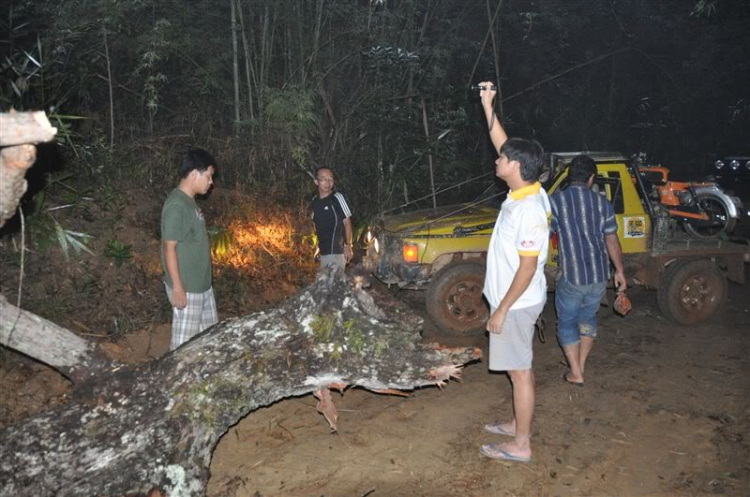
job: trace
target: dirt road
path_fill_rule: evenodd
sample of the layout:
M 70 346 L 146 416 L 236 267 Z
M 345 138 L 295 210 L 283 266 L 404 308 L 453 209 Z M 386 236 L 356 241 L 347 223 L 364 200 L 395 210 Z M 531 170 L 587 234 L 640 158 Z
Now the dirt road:
M 630 292 L 635 310 L 625 318 L 615 317 L 607 307 L 600 310 L 602 332 L 588 364 L 585 388 L 572 387 L 560 380 L 565 368 L 554 334 L 554 314 L 549 304 L 545 312 L 549 323 L 546 343 L 535 342 L 537 406 L 533 435 L 533 462 L 526 464 L 491 461 L 478 454 L 480 445 L 500 438 L 482 431 L 483 424 L 509 417 L 511 387 L 506 375 L 489 373 L 484 361 L 466 367 L 463 381 L 438 388 L 418 390 L 407 398 L 381 396 L 354 389 L 335 399 L 340 413 L 338 434 L 331 434 L 325 421 L 316 411 L 313 396 L 286 400 L 252 413 L 226 434 L 214 453 L 209 496 L 333 496 L 634 495 L 749 495 L 750 485 L 750 286 L 730 285 L 730 301 L 720 317 L 704 325 L 686 328 L 667 321 L 657 310 L 654 293 L 642 289 Z M 437 335 L 427 322 L 424 339 L 455 345 L 478 345 L 486 351 L 485 336 L 452 339 Z M 401 292 L 419 310 L 421 294 Z

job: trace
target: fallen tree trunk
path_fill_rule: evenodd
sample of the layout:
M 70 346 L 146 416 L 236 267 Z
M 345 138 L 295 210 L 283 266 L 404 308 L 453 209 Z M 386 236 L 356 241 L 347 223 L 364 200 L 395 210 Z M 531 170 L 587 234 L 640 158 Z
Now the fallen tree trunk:
M 315 283 L 277 309 L 221 322 L 167 356 L 143 366 L 102 370 L 75 390 L 71 402 L 0 432 L 0 495 L 121 495 L 144 494 L 156 489 L 169 495 L 191 496 L 204 494 L 212 451 L 221 436 L 250 411 L 284 398 L 313 393 L 321 400 L 319 407 L 335 431 L 337 414 L 330 401 L 329 387 L 359 386 L 376 391 L 390 389 L 407 390 L 423 386 L 444 384 L 451 377 L 458 377 L 460 365 L 481 357 L 478 349 L 445 349 L 420 343 L 421 319 L 394 302 L 375 302 L 372 296 L 333 274 L 320 277 Z
M 79 337 L 72 332 L 34 314 L 18 308 L 7 302 L 6 298 L 0 294 L 0 345 L 8 347 L 51 366 L 68 378 L 75 382 L 84 380 L 104 367 L 116 367 L 96 344 Z

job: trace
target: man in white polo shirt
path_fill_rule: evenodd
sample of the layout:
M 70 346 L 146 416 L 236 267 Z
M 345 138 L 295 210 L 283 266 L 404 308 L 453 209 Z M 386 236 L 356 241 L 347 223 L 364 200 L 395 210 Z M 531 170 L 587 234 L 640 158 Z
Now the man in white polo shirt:
M 513 437 L 513 442 L 482 445 L 480 452 L 489 458 L 526 462 L 531 459 L 530 434 L 535 401 L 534 377 L 532 367 L 534 326 L 546 303 L 546 283 L 544 272 L 548 249 L 551 209 L 546 193 L 538 181 L 543 161 L 543 149 L 538 142 L 515 138 L 509 139 L 493 111 L 492 103 L 496 93 L 489 82 L 484 82 L 480 93 L 492 141 L 499 154 L 496 164 L 496 175 L 507 183 L 511 191 L 502 205 L 488 249 L 484 293 L 491 307 L 491 315 L 486 328 L 490 332 L 489 369 L 499 371 L 507 371 L 511 379 L 513 392 L 513 417 L 509 422 L 486 425 L 485 431 Z

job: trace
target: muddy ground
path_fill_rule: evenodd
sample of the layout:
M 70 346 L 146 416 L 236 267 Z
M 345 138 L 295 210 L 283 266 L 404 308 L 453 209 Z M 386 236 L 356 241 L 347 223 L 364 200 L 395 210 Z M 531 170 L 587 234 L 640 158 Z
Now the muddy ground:
M 291 495 L 365 496 L 460 495 L 747 495 L 750 491 L 750 378 L 750 339 L 747 323 L 750 319 L 750 286 L 731 286 L 729 302 L 719 319 L 694 327 L 678 326 L 666 320 L 656 308 L 654 292 L 640 290 L 631 291 L 634 310 L 624 319 L 603 307 L 601 313 L 602 334 L 588 363 L 585 388 L 570 387 L 560 379 L 566 369 L 554 336 L 554 313 L 550 305 L 545 311 L 549 324 L 546 343 L 535 342 L 537 407 L 533 431 L 533 460 L 530 464 L 490 461 L 479 454 L 479 445 L 501 438 L 482 431 L 483 424 L 509 417 L 511 389 L 506 375 L 489 373 L 483 361 L 466 367 L 463 380 L 441 389 L 422 389 L 405 398 L 379 396 L 360 390 L 350 390 L 336 400 L 341 413 L 338 434 L 330 434 L 311 397 L 285 400 L 248 416 L 225 435 L 214 453 L 209 496 Z M 478 345 L 486 351 L 486 337 L 448 338 L 438 335 L 428 321 L 424 339 L 454 345 Z M 419 311 L 422 294 L 401 292 Z
M 554 335 L 554 312 L 549 304 L 545 312 L 548 323 L 546 343 L 535 342 L 537 407 L 533 431 L 533 461 L 527 464 L 490 461 L 479 454 L 479 445 L 501 438 L 482 431 L 483 424 L 508 418 L 511 411 L 511 387 L 506 375 L 489 373 L 484 361 L 466 366 L 462 382 L 452 381 L 447 387 L 420 389 L 406 398 L 378 395 L 354 388 L 334 398 L 339 410 L 339 432 L 332 435 L 312 396 L 288 399 L 251 413 L 226 433 L 214 452 L 208 496 L 322 496 L 657 495 L 750 495 L 750 282 L 744 286 L 730 285 L 729 300 L 721 316 L 696 327 L 677 326 L 660 315 L 653 292 L 636 288 L 630 295 L 635 309 L 625 318 L 616 317 L 608 307 L 600 310 L 602 332 L 588 364 L 585 388 L 572 387 L 560 379 L 566 368 Z M 102 341 L 116 358 L 137 362 L 159 357 L 167 351 L 170 331 L 169 312 L 158 271 L 158 201 L 133 209 L 121 208 L 122 224 L 113 223 L 106 233 L 93 224 L 72 227 L 101 235 L 91 243 L 98 257 L 84 255 L 70 262 L 46 256 L 40 246 L 33 246 L 26 263 L 24 307 L 70 328 L 89 339 Z M 57 404 L 70 385 L 53 370 L 0 348 L 0 427 Z M 272 264 L 257 262 L 254 273 L 235 278 L 225 267 L 217 277 L 221 318 L 274 305 L 306 281 L 293 266 L 282 262 L 283 275 L 263 273 Z M 13 301 L 18 278 L 18 261 L 13 258 L 13 243 L 6 238 L 2 247 L 3 277 L 0 290 Z M 427 319 L 423 338 L 454 346 L 477 345 L 486 351 L 486 336 L 451 337 L 440 334 Z M 119 267 L 106 254 L 105 242 L 116 237 L 132 245 L 134 258 Z M 424 315 L 423 293 L 405 291 L 391 293 Z M 78 215 L 70 218 L 84 224 L 87 217 Z M 374 291 L 389 291 L 380 285 Z
M 527 464 L 491 461 L 478 454 L 479 445 L 501 438 L 482 431 L 483 424 L 509 417 L 511 390 L 506 375 L 489 373 L 484 361 L 466 366 L 462 382 L 453 381 L 443 389 L 420 389 L 407 398 L 378 395 L 354 388 L 335 398 L 340 413 L 338 434 L 331 434 L 312 396 L 287 399 L 254 412 L 228 431 L 214 451 L 208 496 L 380 496 L 585 495 L 748 495 L 750 488 L 750 334 L 750 286 L 731 285 L 729 302 L 719 319 L 694 327 L 678 326 L 666 320 L 656 308 L 653 291 L 631 291 L 634 310 L 625 318 L 616 317 L 607 307 L 601 310 L 602 334 L 587 365 L 587 380 L 584 388 L 570 387 L 560 379 L 566 368 L 551 325 L 545 343 L 535 342 L 537 406 L 533 432 L 533 461 Z M 32 412 L 54 402 L 67 389 L 66 382 L 48 368 L 9 356 L 6 350 L 0 378 L 4 392 L 2 405 L 26 406 Z M 132 334 L 109 347 L 129 360 L 146 360 L 162 355 L 168 347 L 170 329 L 167 323 Z M 439 335 L 428 321 L 425 326 L 425 340 L 454 345 L 478 345 L 486 351 L 485 336 L 454 338 Z M 422 294 L 400 292 L 420 312 Z M 545 312 L 549 323 L 554 323 L 554 314 L 549 305 Z

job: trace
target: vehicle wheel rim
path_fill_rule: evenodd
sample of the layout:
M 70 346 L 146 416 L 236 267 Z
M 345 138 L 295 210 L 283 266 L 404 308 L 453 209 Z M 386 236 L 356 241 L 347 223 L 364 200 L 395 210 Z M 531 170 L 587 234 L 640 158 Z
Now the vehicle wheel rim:
M 702 314 L 708 311 L 714 307 L 718 301 L 718 289 L 716 283 L 712 278 L 708 278 L 704 276 L 697 275 L 687 279 L 681 287 L 680 296 L 680 300 L 683 307 L 688 311 L 692 313 Z
M 449 288 L 447 295 L 445 310 L 446 318 L 464 325 L 475 324 L 487 318 L 487 310 L 482 300 L 483 286 L 483 282 L 477 281 L 465 281 L 456 284 Z
M 724 205 L 718 200 L 714 198 L 703 198 L 699 200 L 699 202 L 702 208 L 713 222 L 710 226 L 693 226 L 693 229 L 698 235 L 706 237 L 713 237 L 724 231 L 730 219 L 727 211 Z

